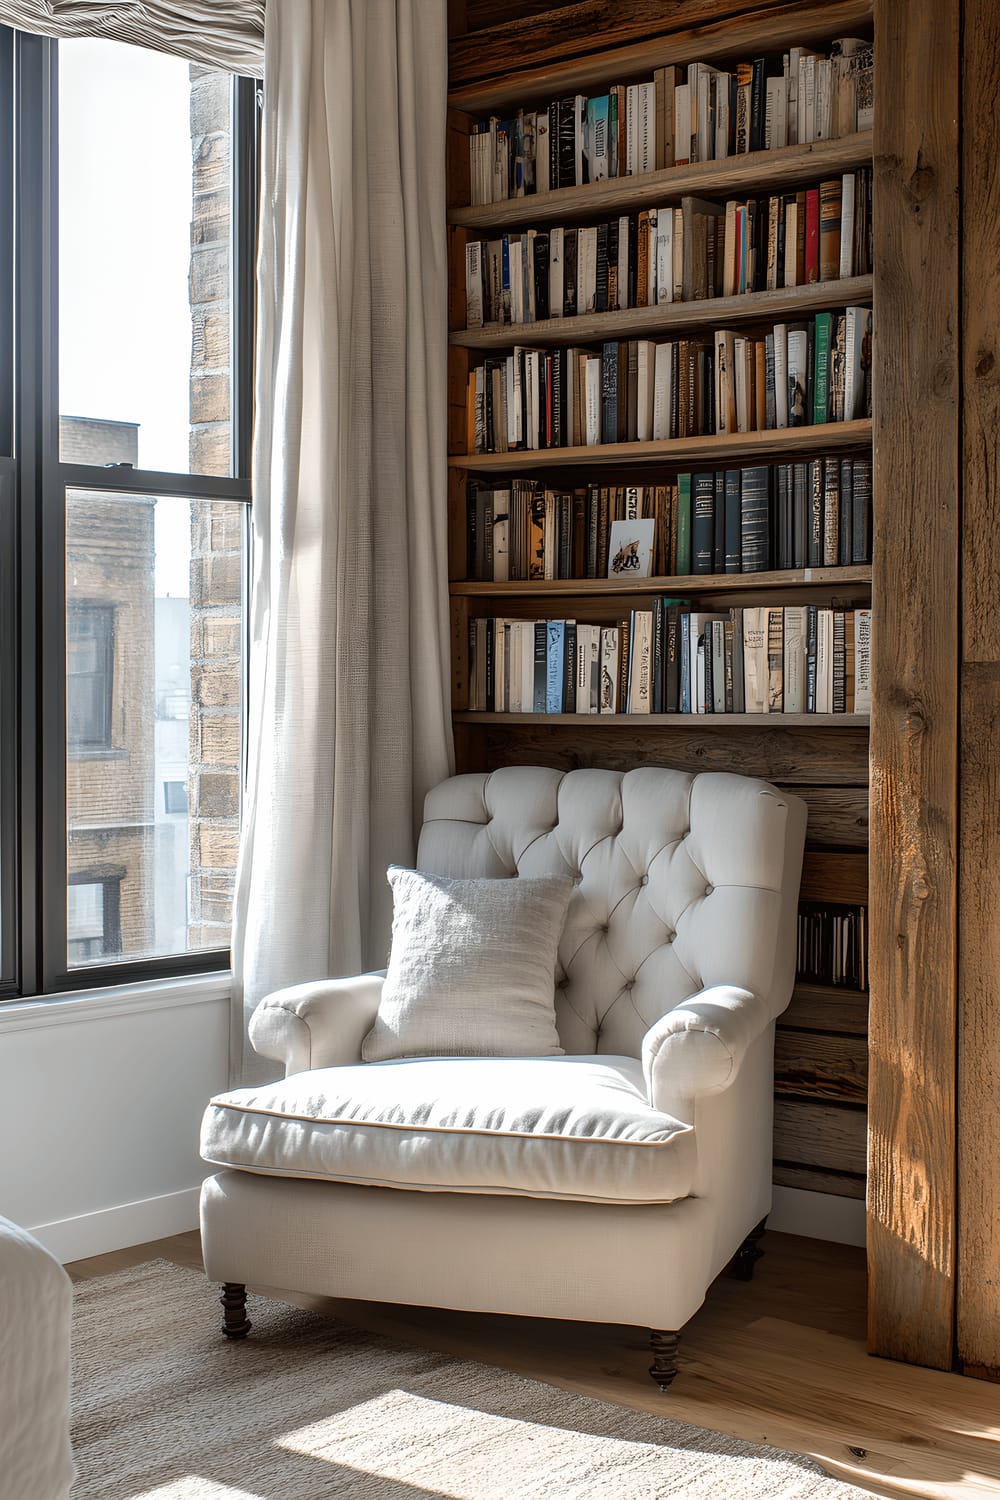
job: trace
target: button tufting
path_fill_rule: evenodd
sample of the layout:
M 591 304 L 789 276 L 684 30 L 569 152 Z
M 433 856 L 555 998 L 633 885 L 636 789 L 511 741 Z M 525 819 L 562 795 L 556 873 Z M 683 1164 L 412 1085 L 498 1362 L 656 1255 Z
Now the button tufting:
M 562 990 L 568 988 L 568 978 L 564 977 L 558 981 L 557 980 L 556 988 Z
M 640 883 L 641 886 L 648 886 L 649 878 L 648 874 L 644 874 L 641 878 Z
M 672 944 L 676 938 L 676 931 L 672 931 L 667 934 L 665 940 L 668 944 Z
M 705 895 L 708 896 L 712 894 L 714 890 L 714 886 L 712 884 L 708 884 L 705 889 Z
M 635 979 L 631 979 L 626 981 L 623 988 L 627 991 L 631 991 L 635 985 Z

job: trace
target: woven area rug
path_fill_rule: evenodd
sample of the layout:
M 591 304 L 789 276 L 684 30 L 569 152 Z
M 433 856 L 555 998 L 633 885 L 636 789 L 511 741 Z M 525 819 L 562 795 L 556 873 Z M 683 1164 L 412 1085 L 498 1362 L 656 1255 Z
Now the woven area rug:
M 659 1417 L 604 1403 L 483 1365 L 408 1346 L 330 1319 L 252 1297 L 253 1334 L 245 1343 L 228 1343 L 219 1336 L 217 1291 L 198 1274 L 160 1261 L 77 1284 L 75 1289 L 73 1443 L 79 1474 L 71 1500 L 313 1500 L 330 1496 L 389 1500 L 659 1500 L 672 1496 L 721 1500 L 868 1500 L 861 1491 L 828 1477 L 808 1460 Z

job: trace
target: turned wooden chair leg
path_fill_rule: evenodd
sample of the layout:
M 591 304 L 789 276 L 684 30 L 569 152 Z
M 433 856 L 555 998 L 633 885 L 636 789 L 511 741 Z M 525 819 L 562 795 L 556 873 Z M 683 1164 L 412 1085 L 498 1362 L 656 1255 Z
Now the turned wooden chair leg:
M 737 1279 L 748 1281 L 752 1279 L 756 1262 L 764 1253 L 758 1243 L 765 1230 L 766 1217 L 749 1233 L 737 1252 L 732 1263 L 731 1274 Z
M 677 1357 L 680 1334 L 676 1331 L 651 1330 L 650 1345 L 653 1355 L 653 1362 L 649 1369 L 650 1376 L 659 1386 L 660 1392 L 666 1392 L 678 1372 Z
M 220 1300 L 224 1312 L 222 1331 L 229 1339 L 241 1339 L 246 1337 L 252 1326 L 246 1312 L 246 1302 L 247 1290 L 245 1284 L 227 1283 L 222 1284 L 222 1293 Z

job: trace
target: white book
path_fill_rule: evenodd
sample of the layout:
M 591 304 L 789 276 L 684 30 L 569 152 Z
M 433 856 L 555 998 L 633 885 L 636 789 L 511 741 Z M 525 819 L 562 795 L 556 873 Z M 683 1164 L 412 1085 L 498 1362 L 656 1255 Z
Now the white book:
M 511 427 L 512 439 L 509 443 L 510 448 L 519 448 L 525 446 L 524 441 L 523 407 L 522 398 L 522 361 L 515 356 L 507 362 L 512 374 L 510 411 L 512 419 Z
M 672 210 L 673 226 L 672 238 L 673 246 L 673 301 L 683 301 L 684 275 L 684 232 L 683 211 L 679 206 Z
M 508 621 L 498 617 L 495 621 L 494 638 L 494 707 L 497 712 L 508 712 L 509 698 L 509 678 L 507 666 Z
M 788 427 L 788 363 L 787 324 L 774 324 L 773 336 L 774 342 L 775 425 L 779 429 Z
M 521 640 L 521 712 L 534 712 L 534 676 L 535 630 L 533 621 L 526 621 L 522 623 Z
M 787 144 L 787 84 L 784 77 L 775 77 L 766 80 L 765 123 L 765 146 L 768 150 L 781 148 Z
M 467 328 L 483 327 L 483 278 L 482 243 L 478 240 L 472 240 L 466 244 L 466 276 Z
M 524 301 L 523 236 L 510 236 L 508 243 L 508 252 L 510 287 L 511 322 L 516 325 L 525 321 Z
M 714 92 L 715 118 L 714 154 L 715 159 L 724 159 L 728 156 L 730 111 L 730 74 L 720 71 L 713 76 L 712 87 Z
M 536 114 L 535 123 L 535 181 L 537 193 L 547 193 L 550 189 L 550 153 L 549 122 L 547 110 Z
M 872 705 L 871 684 L 871 609 L 864 608 L 854 610 L 854 664 L 855 678 L 854 709 L 856 713 L 870 713 Z
M 711 621 L 712 692 L 711 712 L 722 713 L 726 712 L 725 689 L 726 685 L 725 632 L 726 621 L 720 616 Z
M 807 620 L 808 613 L 806 606 L 786 606 L 784 610 L 783 633 L 783 712 L 787 714 L 804 712 L 806 704 L 805 692 Z
M 636 173 L 642 173 L 654 170 L 656 165 L 656 111 L 655 84 L 652 81 L 638 85 L 636 133 Z
M 603 627 L 601 631 L 599 693 L 599 714 L 615 714 L 618 710 L 619 631 L 617 627 Z
M 735 334 L 730 330 L 721 329 L 714 332 L 715 358 L 715 387 L 716 433 L 731 433 L 737 431 L 734 375 L 735 353 Z
M 639 340 L 637 349 L 637 440 L 641 442 L 651 441 L 653 437 L 655 368 L 656 346 L 649 340 Z
M 647 255 L 646 259 L 647 269 L 645 292 L 645 306 L 654 308 L 657 304 L 657 253 L 658 210 L 654 208 L 649 210 L 647 220 L 648 226 Z M 672 221 L 672 211 L 670 215 Z
M 805 144 L 814 141 L 815 117 L 816 60 L 815 54 L 806 54 L 800 60 L 799 85 L 799 144 Z
M 717 70 L 704 63 L 699 66 L 697 101 L 697 145 L 698 161 L 703 162 L 713 159 L 715 142 L 711 107 L 714 76 Z
M 549 233 L 549 318 L 561 318 L 563 314 L 564 286 L 564 228 L 554 226 Z
M 577 646 L 576 667 L 576 713 L 587 714 L 592 712 L 590 701 L 590 641 L 591 633 L 596 627 L 581 623 L 577 625 L 576 642 Z
M 666 305 L 673 300 L 673 210 L 665 207 L 657 211 L 655 267 L 656 295 L 654 300 L 656 305 Z
M 633 175 L 636 171 L 639 95 L 639 85 L 631 84 L 626 87 L 626 158 L 625 173 L 619 175 Z
M 654 374 L 653 430 L 653 440 L 665 440 L 671 438 L 671 422 L 673 391 L 674 345 L 669 342 L 655 345 Z
M 732 360 L 734 372 L 736 431 L 741 433 L 749 431 L 750 393 L 748 386 L 747 340 L 744 336 L 736 335 L 733 342 L 733 355 Z
M 507 711 L 514 713 L 521 711 L 521 672 L 520 627 L 523 622 L 512 620 L 507 623 L 505 629 L 506 643 L 505 647 L 507 674 L 506 691 Z
M 748 713 L 767 713 L 768 707 L 767 607 L 745 607 L 742 612 L 743 662 L 744 692 L 744 711 Z
M 834 611 L 830 608 L 820 608 L 817 612 L 816 694 L 816 713 L 831 713 L 833 709 L 833 654 L 834 632 Z
M 684 83 L 676 85 L 674 93 L 674 133 L 675 165 L 686 164 L 690 159 L 690 122 L 691 114 L 689 85 Z
M 841 203 L 841 229 L 839 275 L 841 279 L 848 278 L 854 275 L 854 235 L 856 175 L 852 172 L 844 174 L 842 180 Z
M 587 98 L 583 95 L 576 95 L 574 111 L 574 180 L 576 186 L 582 186 L 585 181 L 585 147 Z
M 815 65 L 815 99 L 814 140 L 826 140 L 831 138 L 832 126 L 832 63 L 830 59 L 817 59 Z
M 790 327 L 787 333 L 787 363 L 788 423 L 789 427 L 807 425 L 809 414 L 806 410 L 806 397 L 808 386 L 808 333 L 804 327 Z
M 845 358 L 843 420 L 851 420 L 863 415 L 864 371 L 865 345 L 871 313 L 869 309 L 856 306 L 848 306 L 845 310 L 844 360 Z
M 596 312 L 597 288 L 597 226 L 581 227 L 578 234 L 577 297 L 577 310 L 580 315 Z
M 628 275 L 629 253 L 630 218 L 628 214 L 619 216 L 618 243 L 618 296 L 619 310 L 625 310 L 629 307 L 628 295 L 629 279 Z
M 601 444 L 601 417 L 602 413 L 601 402 L 601 370 L 602 362 L 600 356 L 592 356 L 586 360 L 585 391 L 585 442 L 588 447 Z
M 652 693 L 652 610 L 634 610 L 631 615 L 628 713 L 649 715 L 651 711 Z

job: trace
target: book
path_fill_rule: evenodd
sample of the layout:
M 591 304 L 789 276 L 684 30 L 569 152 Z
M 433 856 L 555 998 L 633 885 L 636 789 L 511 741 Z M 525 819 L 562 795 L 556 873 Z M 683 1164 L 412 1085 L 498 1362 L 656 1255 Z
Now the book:
M 743 650 L 744 707 L 745 713 L 763 713 L 768 711 L 767 607 L 749 606 L 741 610 Z
M 651 518 L 615 519 L 610 528 L 607 576 L 643 578 L 651 576 L 652 561 L 655 532 L 655 520 Z
M 766 570 L 770 564 L 770 538 L 769 471 L 768 466 L 750 466 L 741 470 L 741 572 L 746 573 Z
M 854 712 L 859 713 L 870 713 L 872 705 L 871 696 L 871 610 L 867 608 L 859 608 L 854 611 Z
M 806 712 L 806 680 L 807 606 L 785 606 L 784 614 L 783 712 L 789 714 Z
M 812 423 L 823 424 L 830 420 L 830 362 L 833 316 L 830 312 L 817 313 L 814 324 L 815 329 Z
M 843 183 L 839 178 L 821 181 L 819 192 L 819 242 L 818 257 L 820 281 L 836 280 L 841 274 L 842 204 Z
M 766 607 L 767 695 L 767 713 L 782 713 L 784 709 L 784 609 L 780 606 Z
M 649 610 L 634 610 L 631 615 L 630 630 L 630 655 L 628 685 L 627 713 L 648 714 L 652 711 L 652 673 L 653 639 L 652 631 L 653 613 Z
M 691 503 L 692 513 L 691 533 L 692 541 L 692 573 L 697 574 L 710 574 L 714 573 L 715 509 L 715 476 L 713 472 L 701 472 L 693 474 Z

